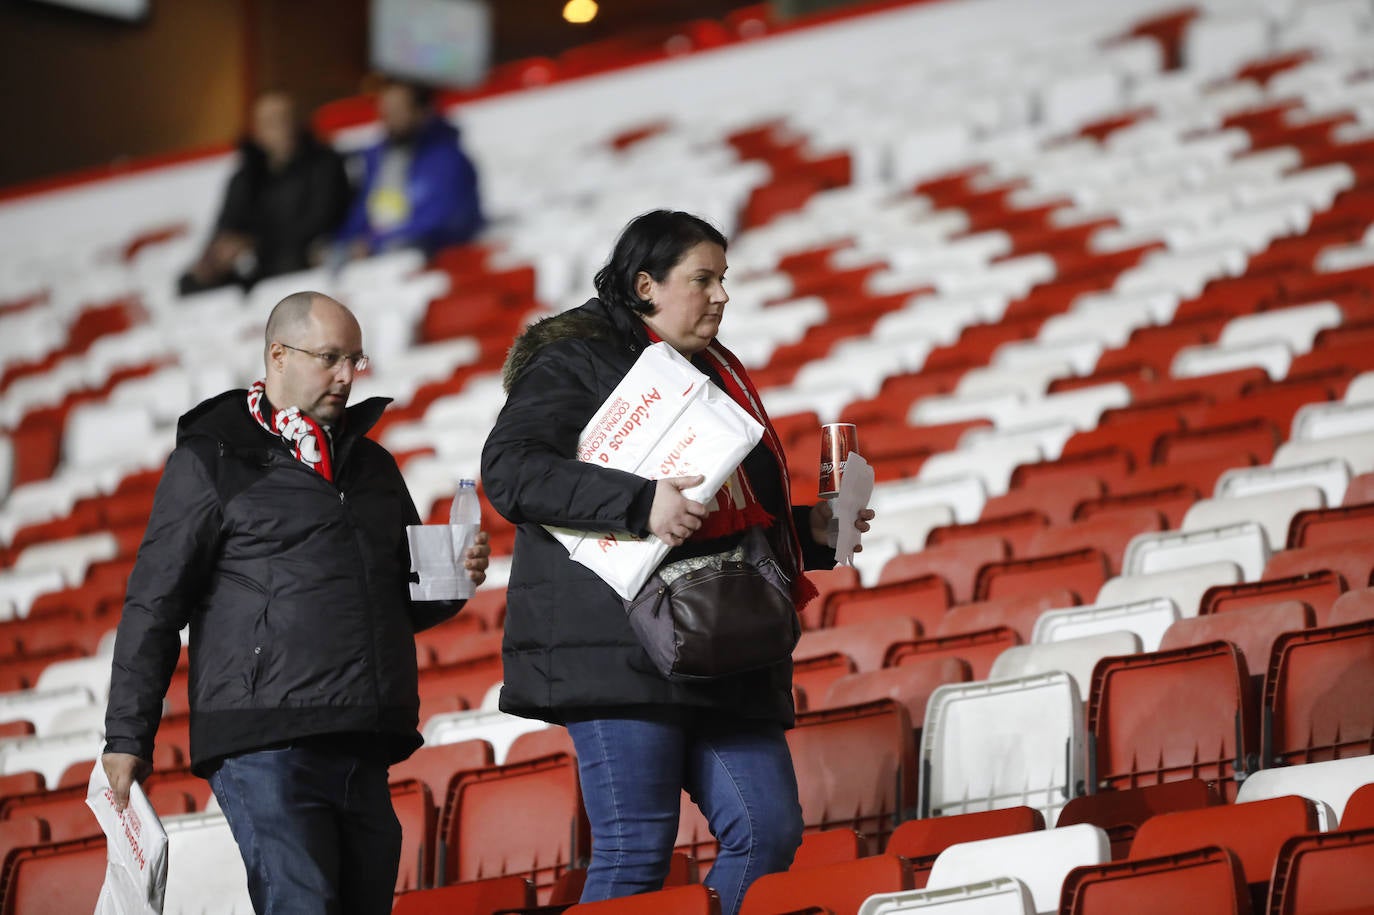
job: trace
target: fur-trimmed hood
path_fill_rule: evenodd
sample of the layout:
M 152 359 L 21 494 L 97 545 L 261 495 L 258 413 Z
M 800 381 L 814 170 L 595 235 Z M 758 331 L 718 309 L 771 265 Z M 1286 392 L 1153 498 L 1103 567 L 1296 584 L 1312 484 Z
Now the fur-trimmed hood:
M 502 389 L 508 394 L 521 373 L 539 351 L 552 343 L 574 339 L 586 340 L 623 341 L 636 351 L 649 342 L 639 320 L 625 310 L 609 308 L 597 298 L 593 298 L 580 307 L 543 319 L 528 327 L 516 337 L 508 352 L 502 371 Z

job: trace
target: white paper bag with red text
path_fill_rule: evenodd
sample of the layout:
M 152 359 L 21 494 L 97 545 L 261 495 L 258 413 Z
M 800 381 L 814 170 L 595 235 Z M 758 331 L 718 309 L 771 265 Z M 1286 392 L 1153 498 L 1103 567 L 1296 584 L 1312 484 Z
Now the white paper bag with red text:
M 123 812 L 115 811 L 112 792 L 102 764 L 97 759 L 90 778 L 86 803 L 92 810 L 107 838 L 107 871 L 94 915 L 162 915 L 167 877 L 167 835 L 141 786 L 136 783 L 131 787 L 129 801 Z
M 701 474 L 705 482 L 683 492 L 686 497 L 707 504 L 763 436 L 762 426 L 688 361 L 664 342 L 648 347 L 584 429 L 578 447 L 578 459 L 636 474 L 652 480 Z M 623 531 L 595 534 L 552 527 L 547 528 L 569 551 L 571 558 L 592 570 L 626 600 L 636 594 L 669 551 L 669 546 L 651 535 L 641 539 Z

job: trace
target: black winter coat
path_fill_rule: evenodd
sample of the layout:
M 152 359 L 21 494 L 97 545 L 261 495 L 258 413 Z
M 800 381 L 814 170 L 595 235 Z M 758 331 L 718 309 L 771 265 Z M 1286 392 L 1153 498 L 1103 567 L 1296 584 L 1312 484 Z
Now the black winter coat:
M 640 320 L 626 309 L 609 308 L 595 298 L 579 308 L 539 322 L 515 340 L 504 371 L 508 398 L 485 444 L 482 459 L 483 488 L 495 509 L 518 526 L 508 590 L 503 650 L 504 682 L 499 707 L 512 714 L 558 722 L 614 709 L 681 706 L 722 710 L 744 717 L 794 723 L 791 660 L 760 670 L 703 684 L 670 682 L 657 672 L 629 625 L 621 598 L 594 573 L 569 558 L 565 549 L 541 526 L 547 524 L 587 531 L 623 530 L 645 536 L 656 483 L 635 475 L 578 461 L 573 457 L 581 430 L 650 342 Z M 770 451 L 761 443 L 743 464 L 763 505 L 782 524 L 799 521 L 807 568 L 833 564 L 833 554 L 812 542 L 804 508 L 784 504 L 781 471 Z
M 389 401 L 376 397 L 349 408 L 335 439 L 333 484 L 294 458 L 280 439 L 261 428 L 247 411 L 246 392 L 238 389 L 204 402 L 180 419 L 177 445 L 166 464 L 128 588 L 116 640 L 106 726 L 107 750 L 150 758 L 164 697 L 179 655 L 179 629 L 190 625 L 190 731 L 193 768 L 204 775 L 224 756 L 314 735 L 350 734 L 367 744 L 359 749 L 396 762 L 420 746 L 414 632 L 454 614 L 461 602 L 412 602 L 409 597 L 409 555 L 405 526 L 421 523 L 395 461 L 382 446 L 364 437 Z

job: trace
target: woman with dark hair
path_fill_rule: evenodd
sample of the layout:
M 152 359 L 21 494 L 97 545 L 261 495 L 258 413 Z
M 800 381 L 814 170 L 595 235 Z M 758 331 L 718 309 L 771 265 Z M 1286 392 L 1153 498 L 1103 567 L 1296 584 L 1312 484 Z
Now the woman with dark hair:
M 746 889 L 760 875 L 787 869 L 800 842 L 802 825 L 797 786 L 784 731 L 794 723 L 791 660 L 714 680 L 683 682 L 660 675 L 637 639 L 618 595 L 595 574 L 574 561 L 542 525 L 655 536 L 672 547 L 666 562 L 721 552 L 740 542 L 749 526 L 763 526 L 773 553 L 791 581 L 797 607 L 814 595 L 800 570 L 833 566 L 833 552 L 825 547 L 828 505 L 792 506 L 784 452 L 744 368 L 716 339 L 725 306 L 726 239 L 713 226 L 690 214 L 657 210 L 628 224 L 595 282 L 598 295 L 580 307 L 540 322 L 516 338 L 502 378 L 509 397 L 482 451 L 482 481 L 494 508 L 518 526 L 508 590 L 501 709 L 567 726 L 577 751 L 583 795 L 592 826 L 592 855 L 582 901 L 594 901 L 658 889 L 666 876 L 678 828 L 680 794 L 685 788 L 709 821 L 720 851 L 705 882 L 719 893 L 723 913 L 736 913 Z M 701 483 L 698 477 L 654 481 L 575 459 L 580 432 L 648 345 L 661 340 L 674 347 L 765 427 L 763 439 L 709 504 L 689 500 L 681 491 Z M 856 526 L 867 531 L 867 511 Z

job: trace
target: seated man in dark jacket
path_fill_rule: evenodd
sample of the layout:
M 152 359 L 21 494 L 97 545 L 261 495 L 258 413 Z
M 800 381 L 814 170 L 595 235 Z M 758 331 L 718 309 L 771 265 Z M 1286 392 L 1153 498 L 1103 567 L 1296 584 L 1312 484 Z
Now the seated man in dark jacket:
M 180 290 L 183 294 L 237 282 L 247 286 L 262 278 L 303 270 L 323 262 L 333 235 L 346 214 L 350 189 L 340 156 L 330 147 L 319 142 L 301 125 L 292 100 L 283 93 L 269 92 L 260 97 L 254 105 L 250 135 L 240 143 L 240 165 L 230 180 L 214 232 L 200 258 L 181 279 Z
M 115 644 L 103 763 L 119 808 L 126 804 L 131 781 L 148 774 L 163 702 L 180 650 L 179 630 L 189 625 L 191 763 L 195 772 L 209 779 L 243 856 L 256 913 L 389 913 L 400 859 L 400 828 L 390 802 L 386 772 L 421 745 L 414 633 L 450 617 L 463 606 L 459 600 L 412 601 L 407 526 L 421 522 L 396 463 L 383 447 L 365 436 L 389 401 L 379 397 L 345 408 L 355 371 L 366 366 L 359 325 L 347 308 L 318 293 L 297 293 L 281 301 L 267 322 L 265 380 L 205 401 L 182 418 L 129 583 Z M 464 561 L 472 582 L 484 581 L 488 550 L 483 533 Z
M 378 111 L 386 137 L 364 153 L 361 184 L 339 238 L 351 258 L 407 247 L 418 247 L 429 254 L 441 247 L 469 241 L 483 226 L 476 169 L 461 147 L 458 130 L 434 110 L 432 91 L 412 84 L 389 81 L 378 94 Z

